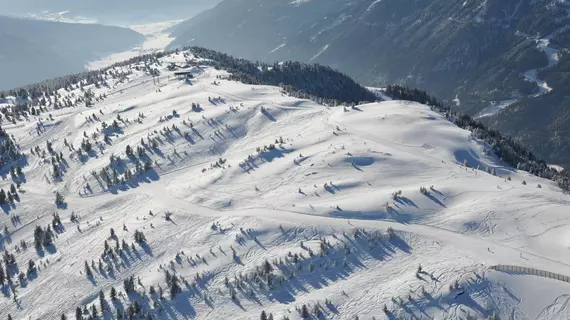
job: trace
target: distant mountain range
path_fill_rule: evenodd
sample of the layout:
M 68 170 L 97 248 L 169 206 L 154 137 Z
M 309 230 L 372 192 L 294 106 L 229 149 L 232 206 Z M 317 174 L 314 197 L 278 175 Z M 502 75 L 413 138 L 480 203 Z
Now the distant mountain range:
M 127 50 L 140 43 L 144 40 L 144 36 L 130 29 L 92 24 L 75 24 L 0 17 L 0 61 L 0 69 L 3 75 L 0 79 L 0 89 L 8 89 L 63 75 L 84 71 L 86 63 L 100 58 L 110 53 Z
M 339 69 L 365 84 L 375 86 L 400 83 L 425 89 L 463 111 L 501 130 L 522 140 L 543 157 L 555 163 L 570 165 L 570 1 L 560 0 L 357 0 L 348 2 L 343 0 L 224 0 L 214 8 L 203 12 L 179 25 L 172 34 L 177 38 L 170 47 L 193 45 L 204 46 L 250 59 L 268 61 L 296 60 L 326 64 Z
M 219 1 L 215 0 L 172 0 L 164 1 L 159 3 L 153 0 L 122 0 L 118 1 L 106 0 L 88 1 L 66 0 L 5 0 L 2 7 L 2 11 L 4 15 L 13 15 L 24 16 L 32 14 L 36 16 L 40 16 L 45 12 L 51 13 L 66 12 L 66 18 L 81 17 L 107 24 L 122 25 L 137 23 L 154 22 L 168 20 L 178 20 L 187 18 L 194 15 L 207 8 L 214 6 Z

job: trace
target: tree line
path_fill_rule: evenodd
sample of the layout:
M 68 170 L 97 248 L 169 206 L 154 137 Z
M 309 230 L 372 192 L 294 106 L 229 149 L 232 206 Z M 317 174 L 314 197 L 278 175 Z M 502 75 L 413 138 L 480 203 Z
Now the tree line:
M 374 94 L 348 76 L 327 66 L 289 61 L 271 64 L 261 63 L 233 57 L 229 55 L 200 47 L 190 47 L 183 49 L 191 51 L 194 55 L 211 60 L 205 64 L 210 64 L 216 68 L 226 70 L 231 73 L 230 80 L 236 80 L 247 84 L 280 86 L 288 94 L 295 97 L 309 99 L 330 105 L 351 104 L 357 104 L 361 102 L 372 102 L 377 100 Z

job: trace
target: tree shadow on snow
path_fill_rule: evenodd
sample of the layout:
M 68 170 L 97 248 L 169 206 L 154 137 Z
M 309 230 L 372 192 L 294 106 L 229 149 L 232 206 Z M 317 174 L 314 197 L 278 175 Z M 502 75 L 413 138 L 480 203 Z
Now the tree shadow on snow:
M 437 204 L 445 208 L 446 207 L 440 200 L 436 198 L 432 195 L 428 193 L 429 194 L 425 194 L 425 196 Z
M 140 245 L 143 250 L 145 253 L 146 254 L 152 257 L 154 256 L 152 250 L 149 245 L 145 243 L 141 243 Z
M 12 209 L 10 205 L 6 204 L 2 204 L 1 206 L 0 204 L 0 207 L 5 214 L 10 214 L 10 212 Z
M 273 122 L 276 122 L 276 119 L 266 110 L 262 110 L 262 114 L 269 120 Z
M 157 172 L 153 169 L 142 173 L 140 172 L 138 176 L 127 181 L 123 184 L 119 184 L 111 187 L 106 190 L 113 194 L 117 194 L 121 191 L 127 191 L 139 187 L 141 183 L 146 183 L 150 184 L 150 183 L 158 181 L 160 177 Z
M 411 247 L 406 243 L 404 239 L 401 238 L 398 234 L 394 234 L 390 240 L 389 240 L 392 245 L 406 253 L 410 254 Z
M 418 206 L 410 199 L 406 197 L 398 196 L 395 201 L 398 203 L 405 205 L 412 206 L 416 208 L 418 208 Z
M 284 157 L 286 153 L 290 153 L 287 150 L 278 148 L 273 148 L 275 149 L 268 149 L 264 151 L 259 154 L 259 158 L 263 160 L 265 162 L 271 162 L 274 160 L 278 158 L 282 158 Z

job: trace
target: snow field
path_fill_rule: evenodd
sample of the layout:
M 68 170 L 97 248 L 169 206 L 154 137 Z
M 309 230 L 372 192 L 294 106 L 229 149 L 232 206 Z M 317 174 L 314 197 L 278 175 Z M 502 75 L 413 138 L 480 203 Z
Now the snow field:
M 9 236 L 2 238 L 4 247 L 11 252 L 24 239 L 29 246 L 15 255 L 21 271 L 31 258 L 39 267 L 37 276 L 17 285 L 17 300 L 5 285 L 0 303 L 0 314 L 11 314 L 17 319 L 56 319 L 64 312 L 72 319 L 76 306 L 95 305 L 100 310 L 98 294 L 101 289 L 106 297 L 109 318 L 135 301 L 155 319 L 258 319 L 262 309 L 276 318 L 301 319 L 298 310 L 305 304 L 313 316 L 330 319 L 458 319 L 491 317 L 533 319 L 566 319 L 568 284 L 526 275 L 513 275 L 487 270 L 489 266 L 501 263 L 533 267 L 569 275 L 567 199 L 553 183 L 504 166 L 483 144 L 422 104 L 400 101 L 386 101 L 349 108 L 333 108 L 286 96 L 276 87 L 247 85 L 222 79 L 228 73 L 202 65 L 191 81 L 177 79 L 165 67 L 171 62 L 186 63 L 183 52 L 162 58 L 160 84 L 134 66 L 116 68 L 115 72 L 130 72 L 122 82 L 108 78 L 109 87 L 91 88 L 96 95 L 107 94 L 90 109 L 84 106 L 53 110 L 51 119 L 33 120 L 3 127 L 18 137 L 21 148 L 44 147 L 48 139 L 67 161 L 62 179 L 52 179 L 50 159 L 29 155 L 21 202 L 0 217 L 0 224 L 9 225 Z M 108 166 L 111 155 L 120 156 L 123 161 L 112 166 L 121 176 L 145 158 L 153 163 L 153 170 L 110 188 L 93 174 Z M 48 225 L 57 209 L 64 223 L 52 249 L 39 252 L 33 248 L 34 227 Z M 102 271 L 98 267 L 105 240 L 112 249 L 124 239 L 128 248 L 118 250 L 116 259 L 104 257 Z M 179 278 L 182 291 L 171 300 L 165 278 L 165 270 Z M 77 152 L 86 134 L 94 144 L 93 153 L 80 157 Z M 146 156 L 126 157 L 126 146 L 139 147 L 144 140 Z M 103 141 L 102 122 L 110 125 L 117 120 L 119 130 L 108 131 L 110 142 Z M 55 190 L 66 196 L 67 209 L 58 208 L 53 204 Z M 124 294 L 123 281 L 133 275 L 137 293 Z M 144 232 L 146 244 L 134 244 L 135 229 Z M 165 300 L 149 293 L 151 286 L 163 288 Z M 86 277 L 84 264 L 94 262 L 93 278 Z M 72 99 L 82 94 L 79 89 L 59 93 Z M 120 292 L 114 303 L 110 298 L 111 286 Z M 540 299 L 531 299 L 535 291 L 544 292 Z M 0 188 L 8 189 L 10 181 L 0 181 Z M 264 274 L 265 260 L 273 270 Z M 200 103 L 201 110 L 192 110 L 192 103 Z M 157 149 L 149 146 L 158 137 Z M 65 147 L 64 138 L 76 148 Z M 72 212 L 80 218 L 72 223 Z M 112 227 L 117 239 L 109 236 Z

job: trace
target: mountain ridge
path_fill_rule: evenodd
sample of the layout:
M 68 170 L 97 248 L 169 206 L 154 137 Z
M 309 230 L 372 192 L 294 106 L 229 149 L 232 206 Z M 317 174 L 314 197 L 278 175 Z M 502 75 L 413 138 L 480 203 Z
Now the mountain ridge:
M 570 191 L 570 171 L 566 170 L 560 171 L 552 168 L 545 160 L 541 159 L 516 139 L 501 134 L 498 130 L 486 127 L 485 124 L 465 114 L 458 112 L 425 91 L 398 85 L 391 85 L 382 90 L 384 94 L 378 95 L 357 83 L 344 74 L 329 67 L 292 62 L 268 64 L 253 62 L 197 46 L 182 49 L 204 58 L 200 63 L 231 71 L 226 78 L 248 84 L 279 85 L 284 93 L 296 97 L 310 99 L 319 103 L 333 106 L 344 105 L 353 106 L 357 103 L 370 102 L 388 95 L 400 99 L 418 102 L 442 113 L 459 127 L 470 131 L 488 144 L 501 159 L 509 165 L 528 171 L 534 175 L 555 181 L 563 190 Z M 0 93 L 3 96 L 13 96 L 23 108 L 29 108 L 34 104 L 39 103 L 41 108 L 46 106 L 45 94 L 42 90 L 56 91 L 63 88 L 67 90 L 73 87 L 77 82 L 89 85 L 101 82 L 101 73 L 106 73 L 116 67 L 122 67 L 148 60 L 158 63 L 158 59 L 173 54 L 179 54 L 179 49 L 175 50 L 148 54 L 117 63 L 102 69 L 58 78 Z M 320 75 L 320 80 L 332 86 L 340 83 L 340 87 L 333 90 L 327 85 L 313 85 L 312 81 L 318 80 Z M 148 75 L 154 75 L 158 70 L 144 66 Z M 186 60 L 186 68 L 196 63 Z M 167 68 L 179 68 L 175 62 Z M 79 98 L 74 104 L 84 102 Z M 67 106 L 72 106 L 71 102 L 67 102 Z
M 531 117 L 522 117 L 523 113 L 537 112 L 543 95 L 552 95 L 555 106 L 550 109 L 553 119 L 567 119 L 568 101 L 561 98 L 568 95 L 568 79 L 566 75 L 570 46 L 568 35 L 570 4 L 566 1 L 545 0 L 541 1 L 419 1 L 363 0 L 347 3 L 340 1 L 327 2 L 316 0 L 298 3 L 276 0 L 263 3 L 255 0 L 241 1 L 227 0 L 180 25 L 172 35 L 177 37 L 170 47 L 190 45 L 205 46 L 250 59 L 269 62 L 288 60 L 310 61 L 332 66 L 348 74 L 365 85 L 380 86 L 399 83 L 429 91 L 450 104 L 455 100 L 458 109 L 472 116 L 485 115 L 481 120 L 507 134 L 515 136 L 539 151 L 541 156 L 554 163 L 568 164 L 568 140 L 564 138 L 562 127 L 570 125 L 565 120 L 561 125 L 551 119 L 543 129 L 532 128 Z M 510 117 L 519 117 L 517 110 L 525 110 L 517 121 L 509 122 Z M 551 60 L 553 49 L 556 53 L 556 61 Z M 215 20 L 217 28 L 207 28 Z M 535 136 L 547 137 L 546 146 L 543 139 Z M 511 109 L 501 115 L 501 110 Z
M 0 312 L 15 318 L 86 318 L 127 317 L 170 319 L 302 319 L 324 317 L 396 319 L 416 319 L 423 316 L 457 319 L 513 316 L 549 320 L 558 319 L 570 313 L 566 282 L 495 271 L 493 265 L 512 264 L 569 275 L 567 207 L 570 201 L 555 182 L 539 176 L 551 173 L 526 149 L 466 116 L 457 114 L 424 92 L 399 86 L 386 87 L 383 95 L 408 99 L 353 103 L 364 94 L 347 76 L 328 67 L 291 63 L 272 65 L 248 62 L 205 49 L 195 47 L 141 56 L 98 70 L 56 79 L 11 92 L 21 99 L 2 104 L 0 139 L 2 161 L 0 187 L 0 222 L 5 226 L 0 243 L 4 253 L 0 268 Z M 319 83 L 334 86 L 325 99 L 315 96 L 323 90 Z M 332 95 L 346 86 L 349 97 Z M 520 170 L 505 162 L 519 161 Z M 337 97 L 348 100 L 337 107 Z M 26 97 L 34 103 L 20 103 Z

